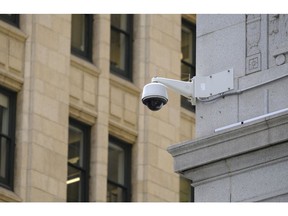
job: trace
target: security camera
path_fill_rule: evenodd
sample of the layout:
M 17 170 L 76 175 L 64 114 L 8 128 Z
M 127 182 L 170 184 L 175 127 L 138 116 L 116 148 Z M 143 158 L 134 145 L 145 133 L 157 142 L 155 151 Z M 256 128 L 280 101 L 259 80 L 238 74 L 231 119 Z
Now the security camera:
M 157 111 L 161 109 L 168 101 L 168 96 L 167 91 L 165 85 L 161 84 L 162 83 L 152 82 L 154 83 L 150 83 L 144 86 L 142 96 L 142 100 L 143 104 L 147 106 L 150 110 L 155 111 Z
M 214 99 L 224 95 L 224 93 L 233 89 L 234 87 L 234 76 L 233 69 L 229 69 L 224 71 L 206 76 L 195 76 L 189 81 L 182 81 L 171 79 L 159 77 L 153 77 L 150 83 L 144 86 L 142 96 L 142 100 L 143 104 L 147 106 L 151 111 L 157 111 L 161 109 L 168 101 L 168 96 L 166 86 L 177 92 L 185 97 L 190 101 L 192 105 L 196 105 L 196 98 L 204 102 L 214 97 Z

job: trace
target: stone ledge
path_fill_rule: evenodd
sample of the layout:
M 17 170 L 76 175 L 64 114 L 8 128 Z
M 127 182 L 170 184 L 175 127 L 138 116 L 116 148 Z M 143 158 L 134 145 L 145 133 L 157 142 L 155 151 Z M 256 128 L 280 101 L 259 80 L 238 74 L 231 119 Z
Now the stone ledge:
M 255 151 L 250 152 L 225 159 L 212 163 L 210 163 L 200 167 L 196 167 L 182 172 L 185 177 L 193 180 L 193 186 L 217 180 L 253 170 L 258 169 L 285 161 L 288 161 L 288 142 L 278 144 L 262 149 Z
M 1 20 L 0 21 L 0 32 L 1 32 L 16 39 L 20 41 L 25 42 L 25 41 L 28 37 L 27 35 L 18 28 L 7 23 Z
M 128 142 L 129 143 L 133 144 L 135 143 L 137 139 L 138 133 L 137 131 L 129 128 L 120 123 L 118 123 L 112 120 L 109 120 L 109 134 L 117 137 L 124 141 Z
M 20 202 L 22 201 L 20 197 L 14 193 L 14 192 L 4 188 L 0 187 L 0 203 L 1 201 L 8 202 Z
M 96 121 L 97 115 L 96 111 L 94 114 L 86 109 L 79 107 L 73 104 L 70 104 L 69 109 L 69 116 L 85 123 L 90 125 L 94 125 Z
M 288 139 L 287 129 L 288 125 L 288 113 L 265 119 L 253 124 L 246 125 L 229 131 L 206 137 L 182 143 L 170 146 L 167 150 L 174 158 L 174 168 L 176 172 L 181 173 L 187 170 L 215 162 L 252 151 L 255 151 L 279 143 L 287 141 Z
M 0 84 L 8 88 L 17 92 L 19 92 L 22 88 L 24 82 L 22 77 L 16 76 L 10 73 L 9 73 L 5 70 L 0 69 Z

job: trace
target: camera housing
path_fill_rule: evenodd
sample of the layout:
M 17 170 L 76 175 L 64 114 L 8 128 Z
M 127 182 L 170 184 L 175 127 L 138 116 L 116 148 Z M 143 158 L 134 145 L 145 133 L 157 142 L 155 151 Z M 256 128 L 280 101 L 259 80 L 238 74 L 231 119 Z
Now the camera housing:
M 168 96 L 166 86 L 160 83 L 154 82 L 153 82 L 144 86 L 142 96 L 142 100 L 143 104 L 147 106 L 151 111 L 157 111 L 161 109 L 168 101 Z
M 219 98 L 227 94 L 225 93 L 234 89 L 234 73 L 233 68 L 230 69 L 226 70 L 206 76 L 195 76 L 188 81 L 183 81 L 172 79 L 165 78 L 156 76 L 151 79 L 151 83 L 144 86 L 142 96 L 142 100 L 143 104 L 147 106 L 150 110 L 155 111 L 160 110 L 168 101 L 168 96 L 167 92 L 166 87 L 169 88 L 185 97 L 190 101 L 192 105 L 196 105 L 196 99 L 197 99 L 203 102 L 208 102 Z M 229 92 L 228 95 L 232 95 Z

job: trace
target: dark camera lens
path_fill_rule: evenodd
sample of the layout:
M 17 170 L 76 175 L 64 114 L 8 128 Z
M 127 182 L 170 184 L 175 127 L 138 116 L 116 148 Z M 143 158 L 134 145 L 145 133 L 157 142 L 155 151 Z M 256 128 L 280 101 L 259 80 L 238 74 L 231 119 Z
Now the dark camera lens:
M 148 100 L 147 104 L 146 104 L 150 110 L 155 111 L 157 111 L 161 109 L 163 105 L 163 99 L 152 99 Z

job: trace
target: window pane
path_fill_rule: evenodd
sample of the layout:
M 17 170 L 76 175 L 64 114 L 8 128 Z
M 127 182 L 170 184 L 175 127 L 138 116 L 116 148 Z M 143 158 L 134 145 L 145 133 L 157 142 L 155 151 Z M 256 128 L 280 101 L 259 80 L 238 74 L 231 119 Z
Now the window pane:
M 182 28 L 181 41 L 182 47 L 181 45 L 182 56 L 182 60 L 188 63 L 193 64 L 193 52 L 192 52 L 195 47 L 193 47 L 193 42 L 194 38 L 192 30 L 184 26 Z
M 194 200 L 194 192 L 193 188 L 194 189 L 191 185 L 191 180 L 186 179 L 182 177 L 180 177 L 180 202 L 193 202 Z
M 122 70 L 124 71 L 126 69 L 125 64 L 126 42 L 126 38 L 124 34 L 112 30 L 111 32 L 111 36 L 110 57 L 111 64 L 112 66 Z
M 83 159 L 81 158 L 83 146 L 83 132 L 79 129 L 70 125 L 69 128 L 69 143 L 68 158 L 68 162 L 74 165 L 81 167 L 83 166 Z
M 131 190 L 131 145 L 123 142 L 117 139 L 118 138 L 109 137 L 110 143 L 109 141 L 108 164 L 108 169 L 107 192 L 107 201 L 120 201 L 125 202 L 130 201 L 131 197 L 131 193 L 130 188 Z
M 69 119 L 69 123 L 68 156 L 68 166 L 67 189 L 67 201 L 84 202 L 89 200 L 89 171 L 90 153 L 89 149 L 90 143 L 90 126 L 86 125 L 74 120 Z
M 114 14 L 112 15 L 111 16 L 111 22 L 112 26 L 113 26 L 124 31 L 127 31 L 127 15 L 125 14 Z
M 0 140 L 0 177 L 5 178 L 6 178 L 6 170 L 7 154 L 8 154 L 7 147 L 7 139 L 3 137 Z
M 124 156 L 125 158 L 124 150 L 121 148 L 111 143 L 109 144 L 108 169 L 108 179 L 119 184 L 124 185 Z
M 3 134 L 8 135 L 9 116 L 9 111 L 8 107 L 9 101 L 8 97 L 2 94 L 0 94 L 0 133 Z
M 107 200 L 109 202 L 118 202 L 125 201 L 124 192 L 125 191 L 121 188 L 115 185 L 108 183 Z
M 19 14 L 0 14 L 0 19 L 4 21 L 17 27 L 19 27 Z
M 186 81 L 187 81 L 193 77 L 194 76 L 195 76 L 194 68 L 189 65 L 185 64 L 182 61 L 181 66 L 181 80 Z
M 132 70 L 131 72 L 132 67 L 131 62 L 132 64 L 132 24 L 133 20 L 132 16 L 127 14 L 123 14 L 119 15 L 115 14 L 116 15 L 111 15 L 111 20 L 110 55 L 110 66 L 111 72 L 123 78 L 127 78 L 128 80 L 132 81 Z
M 181 43 L 181 50 L 182 54 L 181 65 L 181 80 L 186 81 L 188 81 L 196 75 L 195 73 L 196 59 L 196 34 L 195 27 L 193 24 L 183 20 L 182 22 Z M 195 112 L 195 106 L 192 106 L 192 104 L 185 97 L 181 96 L 181 106 L 185 108 L 194 112 Z
M 80 171 L 72 167 L 68 166 L 68 172 L 67 189 L 67 201 L 70 202 L 76 202 L 81 201 L 80 198 L 80 191 L 81 175 Z
M 72 17 L 72 32 L 71 39 L 72 47 L 84 52 L 85 50 L 85 16 L 81 14 L 73 14 Z

